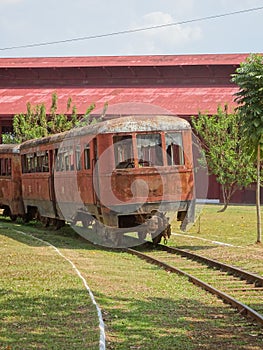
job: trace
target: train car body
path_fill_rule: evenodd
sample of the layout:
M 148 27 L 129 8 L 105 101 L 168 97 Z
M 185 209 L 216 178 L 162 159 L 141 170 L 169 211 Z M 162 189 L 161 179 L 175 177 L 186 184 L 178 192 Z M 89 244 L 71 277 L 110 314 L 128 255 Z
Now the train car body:
M 25 213 L 24 208 L 22 197 L 21 182 L 21 172 L 20 149 L 20 145 L 0 145 L 0 208 L 3 209 L 3 214 L 6 216 L 10 216 L 13 221 L 19 216 L 23 217 Z
M 120 229 L 124 231 L 134 228 L 143 236 L 143 231 L 149 231 L 158 243 L 162 236 L 167 237 L 170 233 L 170 227 L 165 214 L 170 211 L 177 212 L 177 218 L 186 224 L 193 219 L 193 204 L 195 199 L 191 131 L 189 123 L 182 119 L 172 116 L 131 116 L 107 120 L 96 124 L 74 129 L 68 132 L 40 139 L 27 141 L 21 145 L 22 175 L 22 194 L 26 212 L 29 217 L 38 216 L 43 220 L 52 219 L 58 222 L 67 221 L 73 222 L 81 221 L 85 227 L 94 221 L 108 230 Z
M 57 204 L 54 185 L 54 175 L 57 152 L 66 133 L 56 134 L 56 135 L 44 138 L 26 141 L 20 145 L 21 155 L 21 168 L 22 196 L 26 214 L 26 221 L 34 219 L 39 219 L 48 225 L 49 221 L 51 220 L 58 225 L 64 221 L 63 215 L 59 212 L 59 208 Z

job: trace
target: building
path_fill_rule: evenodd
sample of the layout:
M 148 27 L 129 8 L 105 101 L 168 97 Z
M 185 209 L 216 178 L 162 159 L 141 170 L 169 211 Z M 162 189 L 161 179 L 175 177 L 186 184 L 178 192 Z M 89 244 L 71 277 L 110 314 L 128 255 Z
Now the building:
M 146 114 L 151 113 L 155 114 L 168 112 L 187 119 L 199 112 L 212 114 L 216 112 L 218 105 L 228 104 L 229 108 L 234 108 L 234 95 L 238 88 L 231 81 L 231 75 L 248 54 L 211 54 L 209 55 L 168 55 L 146 56 L 78 57 L 0 58 L 0 133 L 10 131 L 12 127 L 12 119 L 15 114 L 26 112 L 26 105 L 29 101 L 33 106 L 44 103 L 48 109 L 51 104 L 52 93 L 56 92 L 58 97 L 58 113 L 66 112 L 68 98 L 71 97 L 72 103 L 76 105 L 78 114 L 84 114 L 89 106 L 93 103 L 97 106 L 93 111 L 93 115 L 100 115 L 106 102 L 108 104 L 107 115 L 115 114 L 124 115 L 134 113 Z M 238 202 L 254 202 L 254 190 L 239 191 L 239 193 L 234 200 Z M 220 187 L 213 178 L 210 182 L 209 198 L 221 198 Z

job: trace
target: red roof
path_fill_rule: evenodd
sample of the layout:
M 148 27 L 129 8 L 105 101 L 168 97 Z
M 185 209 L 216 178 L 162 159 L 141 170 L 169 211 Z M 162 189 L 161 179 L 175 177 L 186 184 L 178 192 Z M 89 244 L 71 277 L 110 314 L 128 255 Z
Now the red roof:
M 177 65 L 181 66 L 186 65 L 238 65 L 243 61 L 244 61 L 249 54 L 245 53 L 243 54 L 211 54 L 189 55 L 163 55 L 141 56 L 105 56 L 61 57 L 43 57 L 21 58 L 0 58 L 0 68 L 29 68 L 60 67 L 89 67 L 130 66 L 172 66 Z
M 156 85 L 154 79 L 146 84 L 147 72 L 141 78 L 141 85 L 129 86 L 128 78 L 124 79 L 125 84 L 119 83 L 113 85 L 105 79 L 105 84 L 96 85 L 96 79 L 93 84 L 86 86 L 74 84 L 66 85 L 67 81 L 57 84 L 51 73 L 43 73 L 45 86 L 41 85 L 41 79 L 38 84 L 32 83 L 32 78 L 23 80 L 27 75 L 27 71 L 18 76 L 17 86 L 13 80 L 9 85 L 3 81 L 0 90 L 0 116 L 11 119 L 14 114 L 26 112 L 26 105 L 29 101 L 33 106 L 44 103 L 48 111 L 51 101 L 52 94 L 56 91 L 58 96 L 58 113 L 66 113 L 67 99 L 71 97 L 74 105 L 76 105 L 78 114 L 84 114 L 92 103 L 96 104 L 95 114 L 99 114 L 107 101 L 109 114 L 117 113 L 121 114 L 138 113 L 161 113 L 167 111 L 180 116 L 197 115 L 199 111 L 211 113 L 215 113 L 219 104 L 223 105 L 227 103 L 229 107 L 233 106 L 234 93 L 237 92 L 237 87 L 230 83 L 227 76 L 250 54 L 202 54 L 200 55 L 167 55 L 145 56 L 113 56 L 81 57 L 55 57 L 21 58 L 0 58 L 0 69 L 22 69 L 27 68 L 33 70 L 37 68 L 67 68 L 71 71 L 70 81 L 74 81 L 74 68 L 79 67 L 156 67 L 191 66 L 195 67 L 185 78 L 187 82 L 181 77 L 182 83 L 172 84 L 169 80 L 169 73 L 165 79 L 170 82 Z M 201 66 L 209 67 L 214 65 L 218 66 L 210 72 L 211 77 L 205 77 L 205 82 L 202 81 L 202 74 Z M 200 77 L 192 72 L 201 72 Z M 10 72 L 10 79 L 16 80 Z M 119 74 L 120 78 L 122 74 L 121 68 Z M 50 83 L 46 83 L 50 76 Z M 175 81 L 177 76 L 172 76 Z M 217 75 L 213 76 L 215 70 Z
M 59 88 L 57 91 L 58 99 L 58 113 L 66 112 L 67 101 L 70 96 L 73 102 L 72 103 L 76 105 L 78 114 L 84 114 L 89 106 L 94 102 L 96 105 L 95 114 L 99 114 L 107 101 L 108 105 L 107 113 L 117 113 L 122 114 L 133 113 L 137 113 L 136 106 L 140 106 L 140 113 L 143 107 L 146 112 L 155 110 L 159 113 L 165 110 L 180 116 L 195 115 L 200 111 L 205 112 L 215 113 L 218 105 L 228 103 L 229 107 L 233 106 L 233 94 L 237 91 L 237 87 L 233 86 L 225 87 L 160 87 L 153 88 L 135 87 L 137 88 L 124 87 L 68 88 Z M 3 89 L 0 89 L 0 115 L 11 115 L 26 112 L 26 105 L 28 101 L 33 105 L 44 103 L 48 111 L 51 101 L 52 94 L 57 90 L 48 88 L 13 88 Z

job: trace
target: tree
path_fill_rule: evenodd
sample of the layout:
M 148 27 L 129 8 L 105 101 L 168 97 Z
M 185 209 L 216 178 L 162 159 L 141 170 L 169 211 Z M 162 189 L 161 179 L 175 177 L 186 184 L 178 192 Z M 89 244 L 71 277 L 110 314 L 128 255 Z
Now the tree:
M 232 81 L 239 86 L 239 90 L 236 94 L 235 100 L 238 104 L 237 110 L 242 121 L 242 134 L 247 153 L 257 162 L 257 179 L 256 200 L 257 222 L 257 243 L 261 242 L 262 229 L 261 226 L 260 201 L 260 196 L 261 162 L 263 150 L 263 59 L 262 55 L 254 54 L 250 54 L 244 62 L 241 62 L 240 67 L 236 69 L 236 73 L 232 75 Z
M 65 113 L 57 113 L 58 103 L 58 97 L 56 93 L 52 93 L 52 100 L 50 110 L 50 115 L 48 119 L 47 124 L 48 134 L 54 134 L 58 133 L 72 129 L 75 125 L 77 120 L 77 114 L 75 105 L 73 105 L 72 110 L 70 116 L 70 111 L 72 100 L 69 96 L 69 98 L 67 102 L 67 112 Z
M 249 157 L 242 147 L 240 129 L 240 120 L 236 114 L 228 114 L 227 107 L 225 105 L 224 111 L 219 105 L 217 114 L 211 116 L 199 113 L 197 118 L 192 117 L 192 123 L 202 143 L 202 149 L 204 153 L 209 173 L 216 175 L 216 179 L 221 185 L 223 195 L 224 207 L 219 211 L 225 211 L 229 203 L 231 198 L 236 191 L 244 186 L 247 186 L 255 180 L 255 169 L 249 161 Z
M 47 128 L 47 124 L 46 109 L 43 104 L 32 107 L 30 103 L 27 103 L 27 110 L 26 114 L 19 114 L 15 115 L 13 120 L 14 140 L 16 143 L 20 143 L 26 140 L 36 138 L 47 136 L 48 133 Z
M 58 97 L 56 93 L 53 92 L 49 116 L 46 112 L 46 107 L 43 103 L 34 107 L 28 101 L 27 106 L 27 111 L 25 114 L 21 113 L 14 116 L 13 123 L 13 135 L 8 134 L 2 139 L 6 143 L 20 143 L 30 139 L 39 138 L 52 134 L 58 133 L 69 130 L 73 128 L 94 123 L 102 119 L 96 119 L 90 115 L 96 104 L 91 104 L 87 109 L 85 115 L 78 116 L 76 106 L 72 104 L 72 99 L 68 98 L 67 104 L 66 113 L 57 113 Z M 105 104 L 106 109 L 107 104 Z

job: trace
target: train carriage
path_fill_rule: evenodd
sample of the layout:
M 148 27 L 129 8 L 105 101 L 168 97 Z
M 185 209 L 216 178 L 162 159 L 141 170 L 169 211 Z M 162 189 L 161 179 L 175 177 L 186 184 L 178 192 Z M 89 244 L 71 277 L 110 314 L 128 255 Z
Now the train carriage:
M 74 224 L 81 222 L 84 227 L 91 226 L 105 240 L 110 237 L 117 244 L 126 232 L 133 230 L 143 239 L 148 231 L 155 243 L 159 243 L 162 237 L 168 238 L 170 234 L 170 224 L 166 212 L 176 212 L 178 220 L 182 221 L 182 230 L 188 222 L 193 221 L 195 197 L 191 131 L 190 125 L 186 120 L 173 116 L 150 116 L 130 115 L 132 116 L 108 119 L 93 125 L 88 125 L 63 133 L 25 142 L 20 145 L 21 167 L 21 189 L 26 219 L 40 218 L 45 224 L 55 223 L 58 227 L 66 221 Z
M 67 134 L 58 152 L 59 162 L 65 165 L 57 167 L 58 171 L 55 176 L 56 199 L 66 219 L 76 221 L 81 218 L 82 222 L 87 225 L 94 219 L 110 232 L 119 233 L 134 229 L 143 238 L 146 232 L 150 233 L 157 244 L 163 235 L 167 239 L 170 234 L 170 226 L 165 212 L 177 212 L 177 219 L 183 222 L 180 228 L 184 229 L 189 222 L 193 221 L 195 196 L 192 149 L 192 135 L 191 128 L 188 122 L 175 116 L 137 116 L 139 115 L 108 120 L 93 126 L 87 126 L 80 129 L 75 129 Z M 67 161 L 71 164 L 66 167 Z
M 62 224 L 64 224 L 64 219 L 59 210 L 56 200 L 54 184 L 54 178 L 55 164 L 58 150 L 65 134 L 66 133 L 63 133 L 43 138 L 25 141 L 20 147 L 21 163 L 22 173 L 21 171 L 22 193 L 23 201 L 26 213 L 25 217 L 27 222 L 33 219 L 39 219 L 46 225 L 48 225 L 50 221 L 58 227 Z
M 11 145 L 2 144 L 0 147 L 0 207 L 3 211 L 3 216 L 10 216 L 13 221 L 19 216 L 24 216 L 24 208 L 22 199 L 21 182 L 21 173 L 20 150 L 20 145 L 16 145 L 10 144 Z

